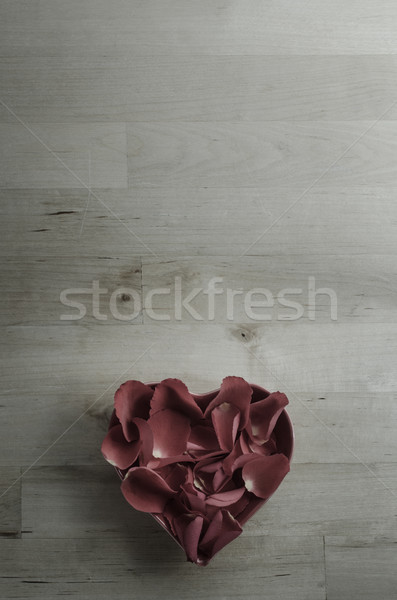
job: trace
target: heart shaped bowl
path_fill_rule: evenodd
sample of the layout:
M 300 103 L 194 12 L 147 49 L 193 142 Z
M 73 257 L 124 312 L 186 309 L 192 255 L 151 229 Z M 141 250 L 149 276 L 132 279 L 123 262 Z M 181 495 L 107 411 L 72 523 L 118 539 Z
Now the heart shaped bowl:
M 291 421 L 285 409 L 284 408 L 277 420 L 273 433 L 275 437 L 278 452 L 284 454 L 291 463 L 294 447 L 294 435 Z M 252 500 L 243 512 L 239 516 L 238 521 L 242 527 L 269 499 L 271 496 L 265 499 L 257 498 Z M 256 384 L 250 384 L 252 391 L 252 395 L 251 404 L 265 398 L 270 395 L 270 392 L 264 388 Z M 208 404 L 219 392 L 219 388 L 208 392 L 199 394 L 189 393 L 201 404 Z M 181 548 L 183 548 L 170 529 L 166 521 L 160 515 L 152 513 L 153 518 L 160 524 Z M 119 422 L 114 409 L 109 424 L 109 429 Z M 117 467 L 114 468 L 122 481 L 126 472 Z M 151 382 L 145 384 L 153 389 L 155 389 L 159 382 Z M 202 566 L 208 563 L 206 561 L 201 561 Z

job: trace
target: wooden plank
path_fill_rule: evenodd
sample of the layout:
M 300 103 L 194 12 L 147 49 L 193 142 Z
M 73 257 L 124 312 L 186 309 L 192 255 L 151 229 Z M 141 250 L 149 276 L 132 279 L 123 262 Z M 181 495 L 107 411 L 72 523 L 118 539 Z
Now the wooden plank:
M 7 104 L 22 119 L 30 123 L 73 122 L 86 122 L 163 121 L 170 122 L 187 121 L 202 122 L 251 121 L 366 120 L 377 119 L 394 103 L 396 95 L 397 57 L 393 55 L 363 56 L 201 56 L 188 54 L 178 55 L 173 54 L 138 56 L 133 51 L 121 52 L 115 53 L 113 49 L 80 59 L 81 55 L 73 56 L 69 51 L 63 55 L 36 56 L 30 53 L 23 57 L 13 55 L 0 66 L 0 76 L 7 87 Z M 15 117 L 2 106 L 0 116 L 2 121 L 13 122 Z M 397 106 L 386 115 L 388 119 L 397 119 Z M 47 92 L 43 100 L 43 87 Z M 60 84 L 63 92 L 59 93 Z
M 396 450 L 394 430 L 396 385 L 394 360 L 396 333 L 390 324 L 282 324 L 252 328 L 246 325 L 204 327 L 200 324 L 162 325 L 137 325 L 132 328 L 92 326 L 83 324 L 77 326 L 18 327 L 4 328 L 2 341 L 3 389 L 2 396 L 4 432 L 0 443 L 2 464 L 12 466 L 29 465 L 51 446 L 39 464 L 102 464 L 99 448 L 106 430 L 115 391 L 120 383 L 133 377 L 147 382 L 173 376 L 183 379 L 192 391 L 207 391 L 218 387 L 223 377 L 230 374 L 240 375 L 271 390 L 285 391 L 291 400 L 289 410 L 296 428 L 296 461 L 301 462 L 353 462 L 356 455 L 366 462 L 393 462 Z
M 392 393 L 356 392 L 321 392 L 321 386 L 316 393 L 298 392 L 289 394 L 290 404 L 288 410 L 296 430 L 294 461 L 305 463 L 344 463 L 355 462 L 358 458 L 369 465 L 371 469 L 393 489 L 395 473 L 393 467 L 397 454 L 397 445 L 394 422 L 397 417 L 396 395 Z M 373 463 L 382 463 L 375 467 Z M 385 465 L 390 462 L 390 469 Z
M 12 589 L 12 593 L 20 598 L 53 598 L 57 595 L 75 595 L 85 600 L 91 598 L 106 599 L 115 594 L 122 600 L 131 598 L 131 593 L 143 598 L 157 598 L 160 592 L 163 597 L 182 597 L 188 600 L 226 596 L 241 600 L 248 596 L 254 600 L 263 598 L 264 589 L 274 599 L 315 600 L 325 600 L 323 552 L 323 541 L 321 537 L 250 537 L 243 534 L 226 548 L 203 570 L 185 561 L 182 551 L 168 535 L 153 522 L 153 529 L 145 540 L 136 540 L 124 535 L 117 539 L 100 538 L 88 539 L 43 539 L 6 540 L 2 545 L 3 597 Z
M 395 186 L 396 174 L 394 142 L 397 130 L 397 124 L 393 121 L 370 122 L 316 121 L 296 123 L 281 121 L 268 122 L 188 123 L 128 123 L 129 185 L 138 187 L 157 186 L 196 187 L 262 187 L 278 185 L 278 189 L 295 185 L 298 198 L 300 190 L 304 190 L 320 178 L 324 184 L 339 188 L 351 185 L 366 186 Z
M 123 123 L 50 124 L 36 124 L 31 131 L 20 123 L 0 123 L 0 139 L 2 140 L 0 182 L 1 188 L 33 188 L 38 189 L 52 187 L 67 188 L 72 187 L 85 189 L 93 186 L 97 188 L 127 188 L 126 131 Z
M 395 563 L 396 537 L 391 537 L 374 535 L 370 536 L 356 536 L 348 534 L 339 536 L 330 536 L 325 538 L 325 548 L 327 580 L 327 600 L 334 600 L 344 598 L 359 598 L 363 600 L 368 600 L 376 596 L 383 599 L 391 600 L 395 595 L 397 581 Z
M 309 0 L 302 4 L 287 0 L 263 4 L 260 0 L 234 0 L 222 5 L 215 4 L 210 0 L 205 0 L 199 5 L 193 1 L 169 0 L 162 2 L 151 0 L 133 5 L 125 0 L 116 0 L 111 6 L 104 0 L 73 1 L 65 5 L 59 0 L 36 3 L 28 0 L 4 0 L 2 4 L 1 35 L 9 53 L 26 52 L 26 48 L 38 55 L 71 53 L 75 55 L 95 54 L 96 47 L 105 53 L 117 51 L 122 54 L 129 51 L 133 56 L 151 53 L 161 56 L 165 53 L 242 54 L 291 54 L 387 54 L 396 52 L 395 24 L 397 17 L 396 4 L 391 0 L 352 0 L 348 3 L 338 0 L 331 4 L 323 0 Z
M 184 321 L 194 320 L 198 316 L 208 323 L 252 323 L 275 321 L 307 321 L 312 319 L 318 322 L 388 322 L 396 320 L 397 310 L 395 299 L 397 280 L 394 272 L 395 256 L 365 256 L 283 255 L 285 256 L 207 259 L 193 257 L 183 260 L 166 260 L 144 259 L 143 276 L 143 289 L 141 285 L 141 261 L 137 258 L 127 259 L 123 257 L 46 257 L 40 258 L 10 257 L 0 268 L 3 292 L 0 301 L 0 323 L 6 325 L 36 325 L 77 324 L 83 319 L 85 323 L 118 324 L 142 324 L 142 305 L 145 309 L 145 321 L 165 319 L 172 322 L 180 320 L 177 300 L 179 288 L 184 299 L 195 290 L 195 297 L 189 304 L 193 310 L 182 310 Z M 215 277 L 217 281 L 213 311 L 207 291 Z M 256 301 L 267 302 L 267 306 L 255 308 Z M 297 302 L 301 307 L 286 306 L 287 301 Z M 267 301 L 263 294 L 254 291 L 267 290 Z M 81 306 L 71 305 L 77 301 Z M 326 293 L 317 293 L 325 288 Z M 161 293 L 156 290 L 169 290 Z
M 68 376 L 61 369 L 53 367 L 52 373 L 40 374 L 35 379 L 29 370 L 25 377 L 20 375 L 19 389 L 4 390 L 1 398 L 3 431 L 0 441 L 0 464 L 8 466 L 29 465 L 40 457 L 39 465 L 103 465 L 100 448 L 113 406 L 113 396 L 119 384 L 130 377 L 147 381 L 154 378 L 159 371 L 150 370 L 144 359 L 116 381 L 122 369 L 99 367 L 85 363 L 83 367 L 88 374 L 86 379 Z M 250 381 L 262 383 L 272 390 L 280 389 L 286 392 L 290 401 L 288 410 L 296 432 L 294 456 L 294 463 L 347 463 L 363 461 L 393 490 L 395 485 L 393 466 L 396 455 L 396 445 L 394 426 L 396 403 L 395 394 L 376 393 L 370 392 L 326 393 L 319 399 L 317 394 L 300 391 L 293 393 L 279 382 L 272 383 L 261 368 L 255 368 L 249 376 L 240 370 L 232 371 L 246 376 Z M 231 372 L 224 368 L 217 379 L 214 367 L 209 374 L 213 377 L 204 388 L 205 376 L 183 377 L 192 390 L 208 391 L 218 386 L 223 376 Z M 95 405 L 68 430 L 64 436 L 58 439 L 101 394 Z M 159 379 L 177 373 L 176 369 L 170 369 L 159 375 Z M 374 463 L 382 463 L 382 467 L 373 467 Z M 41 456 L 51 445 L 50 450 Z M 100 371 L 106 372 L 100 377 Z M 81 354 L 79 360 L 84 360 Z
M 17 467 L 8 467 L 0 466 L 0 538 L 17 538 L 21 537 L 21 490 L 20 469 Z
M 60 383 L 71 389 L 71 385 L 90 393 L 107 386 L 129 368 L 146 381 L 172 376 L 183 378 L 193 391 L 207 391 L 218 386 L 223 376 L 231 374 L 239 375 L 272 389 L 283 387 L 287 390 L 300 390 L 320 396 L 319 392 L 370 392 L 395 393 L 397 386 L 394 356 L 396 349 L 396 325 L 379 323 L 367 324 L 275 323 L 257 326 L 233 324 L 228 326 L 216 325 L 205 327 L 196 323 L 183 323 L 177 328 L 172 324 L 135 325 L 132 330 L 128 327 L 51 326 L 45 327 L 12 327 L 4 329 L 1 350 L 4 372 L 4 385 L 16 390 L 44 390 Z M 130 366 L 148 347 L 152 347 L 136 367 Z
M 397 534 L 395 516 L 395 495 L 387 487 L 361 464 L 297 464 L 293 461 L 290 472 L 272 498 L 251 519 L 246 526 L 247 534 L 252 535 L 283 535 L 287 536 L 304 534 L 311 535 L 343 535 L 347 532 L 353 536 L 369 535 L 390 536 Z M 390 471 L 386 485 L 392 481 L 395 488 L 397 481 L 397 463 L 387 465 Z M 371 470 L 379 473 L 384 465 L 371 465 Z M 318 459 L 313 448 L 313 462 Z
M 95 381 L 91 382 L 92 392 L 78 390 L 73 383 L 75 378 L 68 376 L 69 386 L 60 384 L 57 373 L 62 371 L 54 370 L 53 376 L 43 380 L 42 386 L 35 384 L 24 391 L 4 390 L 1 398 L 3 426 L 0 441 L 0 464 L 7 466 L 22 465 L 23 472 L 38 460 L 40 465 L 103 465 L 103 458 L 100 451 L 101 444 L 106 433 L 113 406 L 113 395 L 122 380 L 117 382 L 107 390 L 105 385 L 101 389 Z M 89 408 L 101 395 L 100 400 L 93 406 Z M 25 379 L 25 386 L 30 387 Z
M 249 255 L 261 256 L 269 266 L 268 256 L 297 255 L 297 260 L 308 261 L 307 255 L 347 255 L 360 256 L 374 266 L 374 271 L 382 270 L 379 260 L 372 255 L 396 255 L 395 221 L 397 217 L 396 189 L 376 187 L 348 187 L 341 189 L 334 186 L 317 186 L 298 202 L 302 188 L 240 188 L 199 189 L 173 188 L 163 185 L 159 188 L 122 190 L 95 190 L 96 195 L 104 202 L 106 207 L 92 196 L 86 212 L 88 192 L 79 190 L 0 190 L 0 213 L 3 226 L 0 247 L 4 256 L 74 256 L 113 257 L 150 256 L 152 251 L 163 258 L 170 257 L 206 256 L 235 257 L 246 251 Z M 388 287 L 393 270 L 380 285 Z M 283 213 L 287 213 L 276 224 L 271 226 Z M 79 234 L 84 217 L 83 235 Z
M 360 464 L 297 464 L 294 459 L 290 472 L 269 502 L 257 512 L 245 526 L 244 531 L 247 536 L 301 536 L 343 535 L 346 531 L 357 536 L 370 534 L 387 536 L 397 531 L 394 515 L 395 509 L 395 499 L 388 489 Z M 148 516 L 132 509 L 125 500 L 120 491 L 120 482 L 113 469 L 107 463 L 99 466 L 88 465 L 78 466 L 35 466 L 23 478 L 22 508 L 23 528 L 25 538 L 109 538 L 132 537 L 141 543 L 156 529 Z M 390 469 L 389 480 L 395 487 L 397 483 L 397 464 L 370 465 L 380 473 L 386 465 Z
M 192 257 L 185 259 L 166 260 L 147 257 L 143 258 L 143 294 L 146 320 L 165 318 L 173 322 L 180 318 L 175 306 L 179 288 L 184 299 L 196 290 L 194 298 L 189 304 L 195 312 L 183 311 L 183 320 L 195 320 L 197 313 L 206 322 L 219 323 L 231 321 L 242 323 L 289 320 L 306 321 L 313 318 L 320 322 L 389 322 L 395 320 L 397 308 L 395 297 L 397 279 L 393 273 L 396 261 L 395 256 L 378 256 L 324 255 L 313 254 L 309 255 L 260 256 L 236 258 L 222 257 L 216 258 Z M 284 300 L 300 303 L 300 308 L 286 308 Z M 326 293 L 315 295 L 313 290 L 325 289 Z M 154 293 L 158 289 L 169 289 L 169 293 Z M 209 287 L 218 293 L 214 296 L 208 295 Z M 253 292 L 266 289 L 267 296 Z M 262 307 L 254 307 L 255 302 L 262 303 Z
M 29 539 L 34 538 L 74 538 L 91 537 L 107 539 L 128 537 L 140 543 L 152 535 L 160 537 L 162 530 L 158 528 L 150 515 L 136 511 L 129 506 L 120 491 L 120 480 L 113 468 L 103 458 L 101 465 L 90 464 L 82 465 L 33 467 L 23 478 L 22 512 L 24 536 Z
M 4 325 L 23 325 L 78 324 L 82 320 L 86 323 L 94 322 L 104 324 L 125 324 L 128 318 L 128 323 L 134 324 L 142 322 L 141 299 L 141 267 L 140 260 L 136 258 L 130 260 L 106 257 L 100 260 L 96 258 L 80 256 L 73 258 L 51 258 L 9 259 L 0 266 L 0 277 L 2 281 L 2 293 L 0 303 L 0 323 Z

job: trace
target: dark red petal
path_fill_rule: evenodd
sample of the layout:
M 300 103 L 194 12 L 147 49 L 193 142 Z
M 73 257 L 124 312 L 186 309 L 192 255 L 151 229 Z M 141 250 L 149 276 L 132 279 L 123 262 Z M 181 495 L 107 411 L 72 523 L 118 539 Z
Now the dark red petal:
M 121 485 L 122 492 L 127 501 L 136 509 L 144 512 L 159 513 L 163 511 L 167 502 L 176 495 L 176 492 L 170 488 L 168 484 L 163 480 L 159 474 L 145 467 L 132 467 L 128 472 Z
M 215 514 L 213 518 L 210 522 L 206 531 L 202 539 L 200 545 L 200 549 L 211 543 L 213 544 L 214 540 L 218 537 L 221 532 L 221 530 L 223 519 L 222 511 L 219 509 Z
M 223 468 L 220 468 L 215 472 L 213 480 L 213 486 L 214 492 L 220 492 L 230 480 L 230 476 L 224 472 Z
M 129 442 L 125 440 L 121 424 L 118 424 L 111 428 L 103 441 L 101 449 L 105 458 L 109 463 L 122 469 L 126 469 L 134 463 L 138 456 L 141 448 L 142 443 L 137 434 L 135 441 Z
M 188 450 L 204 450 L 208 452 L 213 451 L 219 450 L 219 446 L 216 434 L 215 433 L 212 424 L 209 422 L 206 426 L 202 425 L 197 425 L 192 427 L 188 442 Z
M 237 441 L 233 449 L 229 454 L 224 460 L 222 465 L 224 472 L 230 476 L 233 472 L 233 465 L 237 458 L 242 455 L 242 451 L 240 441 L 242 436 L 244 433 L 243 431 L 241 435 Z
M 151 458 L 147 465 L 150 468 L 155 470 L 162 469 L 163 467 L 177 463 L 187 462 L 194 463 L 195 459 L 186 454 L 177 455 L 170 457 L 159 459 Z
M 130 380 L 121 385 L 119 389 L 116 391 L 114 401 L 116 414 L 123 427 L 124 435 L 128 441 L 131 441 L 131 434 L 129 424 L 135 417 L 145 419 L 149 418 L 150 402 L 154 391 L 148 386 L 139 381 L 134 380 Z
M 249 416 L 249 409 L 252 393 L 252 387 L 243 378 L 239 377 L 230 376 L 223 379 L 219 392 L 215 398 L 209 404 L 205 412 L 205 417 L 209 416 L 214 408 L 226 402 L 233 405 L 239 409 L 241 416 L 239 427 L 239 429 L 243 429 L 247 424 Z
M 245 486 L 230 491 L 217 493 L 212 495 L 208 497 L 206 501 L 208 505 L 213 506 L 226 507 L 238 501 L 242 496 L 246 490 Z
M 252 498 L 252 494 L 250 494 L 246 491 L 240 499 L 235 503 L 227 507 L 227 509 L 234 518 L 235 518 L 238 522 L 240 513 L 245 509 L 250 501 L 250 498 Z M 255 498 L 255 502 L 259 500 Z
M 243 432 L 242 430 L 239 440 L 240 440 L 240 444 L 242 451 L 243 454 L 247 454 L 251 453 L 251 449 L 249 445 L 249 442 L 250 438 L 247 432 L 246 428 Z M 250 423 L 248 423 L 248 428 L 250 428 Z
M 251 462 L 259 457 L 257 454 L 253 453 L 249 454 L 244 454 L 240 456 L 235 460 L 233 464 L 232 469 L 233 472 L 240 468 L 242 468 L 249 462 Z
M 151 403 L 151 409 L 150 414 L 152 415 L 161 410 L 168 409 L 184 414 L 194 421 L 203 418 L 203 414 L 201 410 L 183 382 L 177 379 L 165 379 L 156 386 Z
M 186 451 L 187 441 L 190 434 L 190 423 L 189 418 L 182 414 L 173 410 L 165 409 L 152 414 L 148 421 L 153 434 L 153 457 L 160 459 L 182 454 Z
M 181 498 L 184 504 L 188 507 L 193 511 L 205 514 L 206 510 L 205 494 L 196 489 L 192 484 L 185 484 L 182 491 Z
M 270 437 L 276 423 L 285 406 L 288 404 L 288 400 L 285 394 L 276 391 L 264 399 L 251 405 L 249 410 L 250 422 L 247 431 L 254 440 L 260 443 L 266 442 Z
M 241 534 L 242 528 L 227 510 L 222 509 L 221 514 L 222 520 L 220 525 L 218 513 L 215 514 L 213 518 L 214 525 L 211 529 L 211 524 L 210 524 L 204 537 L 199 546 L 199 553 L 203 552 L 206 557 L 212 557 L 225 546 Z
M 268 441 L 262 444 L 259 444 L 249 439 L 249 446 L 254 453 L 261 455 L 271 455 L 277 453 L 277 449 L 276 440 L 271 437 Z
M 183 514 L 174 519 L 174 527 L 180 542 L 186 553 L 188 559 L 192 562 L 197 562 L 198 556 L 198 545 L 204 520 L 202 516 L 198 516 Z
M 219 444 L 222 449 L 229 452 L 231 451 L 234 445 L 240 421 L 240 412 L 239 408 L 228 402 L 224 402 L 213 409 L 211 414 L 212 420 Z
M 275 491 L 290 469 L 289 461 L 284 454 L 275 454 L 271 456 L 258 456 L 253 460 L 244 465 L 242 471 L 242 476 L 247 490 L 251 492 L 260 498 L 266 499 Z
M 141 449 L 139 454 L 140 458 L 139 462 L 141 466 L 146 466 L 148 462 L 152 458 L 153 442 L 153 435 L 149 425 L 147 421 L 141 418 L 134 418 L 131 422 L 130 428 L 132 429 L 132 426 L 136 426 L 140 440 L 141 439 L 142 444 Z
M 181 487 L 189 478 L 189 467 L 177 463 L 165 467 L 160 474 L 169 486 L 175 491 L 179 491 Z M 167 473 L 164 472 L 167 471 Z

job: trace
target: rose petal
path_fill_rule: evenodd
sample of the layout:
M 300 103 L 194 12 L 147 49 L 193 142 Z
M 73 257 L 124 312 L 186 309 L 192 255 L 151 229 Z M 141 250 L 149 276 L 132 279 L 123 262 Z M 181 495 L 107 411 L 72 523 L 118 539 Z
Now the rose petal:
M 236 443 L 233 449 L 224 460 L 222 466 L 225 473 L 231 476 L 233 472 L 233 465 L 237 458 L 242 455 L 241 440 L 244 433 L 243 431 L 242 434 Z
M 219 525 L 219 518 L 218 513 L 215 514 L 199 546 L 199 553 L 203 552 L 206 557 L 211 558 L 225 546 L 241 534 L 242 528 L 227 510 L 223 509 L 220 511 L 221 515 L 221 522 Z
M 252 387 L 243 378 L 239 377 L 230 376 L 223 379 L 219 392 L 215 398 L 209 404 L 204 414 L 206 418 L 210 415 L 214 408 L 224 403 L 228 403 L 238 408 L 241 416 L 239 425 L 239 429 L 245 428 L 247 424 L 249 416 L 249 409 L 252 393 Z
M 169 465 L 161 469 L 159 473 L 169 486 L 175 491 L 179 492 L 182 485 L 186 483 L 189 479 L 192 480 L 192 476 L 191 469 L 184 465 L 178 463 L 176 464 Z
M 188 450 L 204 450 L 208 452 L 220 450 L 217 437 L 215 432 L 211 423 L 206 424 L 208 425 L 197 425 L 192 427 L 187 446 Z
M 193 397 L 184 383 L 177 379 L 165 379 L 156 386 L 151 403 L 151 409 L 150 414 L 153 415 L 160 410 L 169 409 L 184 414 L 194 421 L 203 418 L 203 414 Z
M 187 441 L 190 434 L 190 423 L 189 418 L 182 414 L 170 409 L 165 409 L 152 414 L 148 420 L 148 422 L 153 434 L 153 457 L 161 459 L 181 454 L 186 451 Z
M 252 438 L 258 442 L 263 443 L 269 440 L 270 436 L 279 417 L 284 408 L 288 403 L 288 399 L 284 393 L 276 392 L 270 395 L 266 398 L 258 402 L 251 404 L 249 412 L 250 419 L 247 431 Z
M 213 409 L 211 414 L 212 420 L 219 444 L 222 449 L 228 452 L 232 451 L 236 437 L 240 421 L 240 410 L 235 406 L 227 402 L 226 401 Z
M 252 452 L 262 455 L 271 455 L 277 452 L 277 447 L 276 440 L 271 437 L 268 441 L 262 444 L 259 444 L 249 439 L 249 446 Z
M 163 511 L 165 506 L 170 499 L 174 497 L 176 493 L 162 478 L 159 474 L 145 467 L 132 467 L 128 472 L 121 485 L 122 492 L 127 501 L 136 509 L 144 512 L 159 513 Z
M 171 465 L 177 463 L 185 462 L 189 462 L 194 463 L 195 459 L 186 454 L 177 455 L 170 457 L 163 458 L 161 459 L 151 458 L 147 465 L 151 469 L 158 470 L 166 466 Z
M 183 502 L 187 507 L 193 511 L 196 511 L 202 514 L 205 514 L 206 510 L 205 494 L 198 490 L 194 485 L 190 484 L 184 484 L 182 491 L 181 498 Z
M 148 425 L 147 421 L 141 418 L 134 418 L 129 426 L 131 431 L 133 426 L 135 425 L 138 431 L 140 440 L 141 440 L 142 444 L 139 455 L 139 460 L 140 466 L 145 466 L 150 459 L 152 455 L 153 445 L 153 435 L 149 425 Z
M 188 560 L 192 562 L 197 562 L 198 556 L 198 545 L 204 520 L 202 516 L 198 516 L 186 514 L 182 514 L 174 520 L 174 527 L 178 538 L 187 555 Z
M 259 456 L 244 465 L 242 471 L 242 476 L 247 490 L 251 492 L 260 498 L 266 499 L 274 492 L 290 469 L 289 461 L 284 454 L 275 454 L 271 456 Z
M 251 497 L 252 499 L 252 494 L 249 494 L 246 490 L 243 495 L 238 501 L 231 505 L 227 507 L 227 509 L 234 518 L 238 521 L 239 521 L 239 516 L 242 512 L 247 506 L 250 500 Z M 257 501 L 256 497 L 255 500 Z
M 133 434 L 130 430 L 129 423 L 136 417 L 147 419 L 149 416 L 150 403 L 153 393 L 153 389 L 139 381 L 134 380 L 130 380 L 121 385 L 116 392 L 114 400 L 116 414 L 122 425 L 125 438 L 130 441 Z
M 208 505 L 224 507 L 234 503 L 238 501 L 242 496 L 246 490 L 245 486 L 230 491 L 218 493 L 212 495 L 208 497 L 206 501 Z
M 102 444 L 101 450 L 106 460 L 111 464 L 121 469 L 126 469 L 133 464 L 138 457 L 142 444 L 136 426 L 135 429 L 136 433 L 135 440 L 128 442 L 124 436 L 121 424 L 118 424 L 111 428 L 108 432 Z

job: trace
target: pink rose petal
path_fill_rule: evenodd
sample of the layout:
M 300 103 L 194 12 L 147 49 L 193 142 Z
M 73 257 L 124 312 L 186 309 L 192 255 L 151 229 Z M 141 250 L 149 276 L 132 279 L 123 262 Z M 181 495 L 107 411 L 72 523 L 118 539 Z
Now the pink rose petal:
M 285 406 L 288 404 L 288 400 L 285 394 L 276 391 L 264 399 L 251 405 L 249 410 L 250 420 L 250 424 L 247 428 L 248 432 L 253 439 L 262 443 L 268 441 L 279 417 Z
M 138 457 L 143 442 L 139 439 L 138 430 L 135 428 L 136 433 L 135 440 L 128 442 L 124 436 L 121 424 L 118 424 L 111 428 L 108 432 L 102 444 L 101 450 L 106 460 L 111 464 L 121 469 L 125 469 L 131 466 Z
M 151 403 L 151 409 L 150 414 L 153 415 L 160 410 L 169 409 L 180 413 L 187 416 L 193 421 L 198 420 L 203 418 L 203 414 L 201 410 L 183 382 L 177 379 L 165 379 L 156 386 Z
M 264 499 L 268 498 L 277 488 L 290 469 L 289 461 L 284 454 L 276 454 L 271 456 L 259 456 L 244 465 L 242 471 L 242 475 L 246 489 L 254 494 L 258 497 Z
M 215 514 L 213 520 L 214 524 L 212 528 L 210 524 L 199 546 L 199 551 L 204 553 L 209 558 L 211 558 L 225 546 L 241 534 L 242 528 L 227 510 L 221 509 L 221 523 L 219 523 L 219 517 Z
M 212 423 L 207 423 L 207 425 L 197 425 L 192 427 L 187 446 L 189 450 L 204 450 L 208 452 L 220 450 L 218 440 L 213 428 Z
M 122 492 L 127 501 L 136 509 L 144 512 L 161 513 L 168 501 L 176 495 L 176 492 L 170 488 L 170 487 L 159 474 L 145 467 L 132 467 L 128 472 L 121 485 Z
M 166 466 L 161 469 L 159 473 L 166 482 L 173 490 L 178 492 L 183 484 L 192 479 L 191 470 L 186 466 L 178 463 Z
M 194 511 L 204 514 L 206 513 L 206 507 L 205 494 L 198 490 L 191 484 L 184 484 L 182 490 L 182 496 L 183 500 L 187 507 Z
M 224 472 L 230 476 L 233 472 L 233 466 L 237 458 L 243 454 L 241 446 L 241 442 L 242 436 L 244 433 L 243 431 L 242 434 L 236 443 L 233 449 L 226 457 L 223 461 L 223 465 L 222 465 Z
M 239 408 L 227 402 L 226 401 L 213 409 L 211 415 L 213 424 L 220 447 L 224 450 L 230 452 L 233 448 L 235 441 L 240 421 L 240 412 Z
M 159 459 L 153 458 L 150 459 L 146 466 L 151 469 L 158 470 L 169 465 L 176 464 L 174 463 L 189 462 L 194 463 L 195 459 L 186 454 L 180 454 L 182 455 L 177 455 L 170 457 L 163 458 Z
M 230 491 L 217 493 L 212 495 L 208 497 L 206 501 L 208 505 L 213 506 L 225 507 L 238 501 L 242 496 L 246 490 L 246 487 L 241 487 Z
M 252 387 L 243 378 L 239 377 L 230 376 L 223 379 L 219 392 L 215 398 L 208 405 L 204 415 L 206 418 L 210 415 L 214 408 L 224 403 L 229 403 L 238 408 L 241 416 L 239 425 L 239 429 L 245 428 L 247 424 L 249 416 L 249 409 L 252 393 Z
M 189 418 L 182 414 L 170 409 L 163 409 L 151 415 L 148 422 L 153 434 L 153 457 L 161 459 L 181 454 L 186 451 L 187 443 L 190 433 L 190 422 Z
M 116 414 L 122 425 L 125 438 L 130 442 L 134 429 L 130 430 L 129 423 L 136 417 L 147 419 L 149 416 L 150 403 L 153 393 L 153 389 L 139 381 L 134 380 L 130 380 L 121 385 L 116 392 L 114 400 Z
M 227 509 L 234 518 L 238 521 L 239 519 L 238 517 L 242 511 L 246 508 L 250 501 L 250 497 L 252 497 L 253 496 L 246 491 L 245 492 L 239 500 L 233 504 L 227 507 Z
M 142 443 L 141 449 L 139 455 L 139 460 L 140 466 L 145 466 L 150 459 L 152 455 L 153 445 L 153 435 L 149 425 L 147 421 L 141 418 L 135 418 L 131 421 L 130 428 L 131 430 L 133 425 L 135 425 L 139 433 L 139 437 Z
M 204 520 L 202 516 L 196 516 L 193 514 L 183 514 L 174 519 L 174 527 L 178 538 L 187 555 L 188 560 L 195 563 L 198 559 L 198 545 L 203 525 Z

